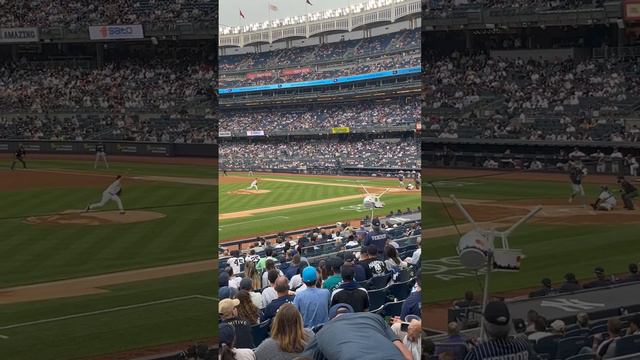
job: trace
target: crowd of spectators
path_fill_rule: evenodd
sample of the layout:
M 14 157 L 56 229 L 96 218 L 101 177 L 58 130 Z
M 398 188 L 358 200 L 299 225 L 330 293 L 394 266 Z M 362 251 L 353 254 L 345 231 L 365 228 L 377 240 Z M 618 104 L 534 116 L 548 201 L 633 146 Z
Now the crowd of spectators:
M 2 93 L 0 100 L 0 110 L 12 112 L 25 112 L 42 113 L 52 111 L 69 110 L 74 111 L 85 110 L 108 111 L 114 113 L 122 113 L 129 110 L 171 111 L 201 101 L 207 101 L 212 81 L 216 76 L 215 68 L 207 64 L 187 64 L 177 60 L 126 61 L 116 64 L 108 64 L 101 69 L 26 63 L 0 63 L 0 86 Z
M 583 0 L 486 0 L 422 0 L 423 15 L 428 16 L 448 17 L 453 12 L 471 9 L 514 9 L 532 11 L 565 10 L 569 9 L 586 8 L 596 6 L 602 6 L 603 1 Z
M 143 118 L 137 115 L 101 114 L 75 114 L 61 115 L 37 114 L 33 115 L 0 116 L 0 139 L 29 140 L 73 141 L 94 140 L 120 140 L 142 142 L 181 143 L 197 143 L 214 144 L 217 133 L 217 122 L 212 114 L 200 116 L 174 114 L 170 116 L 159 115 Z
M 299 47 L 255 53 L 221 56 L 219 60 L 219 69 L 222 74 L 230 72 L 252 70 L 279 68 L 291 66 L 310 65 L 325 62 L 352 62 L 358 58 L 372 57 L 386 55 L 390 52 L 395 52 L 412 49 L 419 49 L 420 43 L 420 32 L 418 28 L 414 30 L 404 30 L 388 34 L 362 39 L 326 43 L 321 45 Z
M 244 86 L 252 86 L 273 84 L 289 82 L 295 82 L 315 80 L 328 79 L 353 75 L 372 73 L 412 67 L 417 67 L 421 65 L 420 55 L 418 51 L 412 51 L 412 52 L 383 56 L 373 59 L 358 59 L 343 65 L 322 69 L 315 66 L 304 72 L 290 74 L 285 71 L 277 70 L 263 72 L 260 77 L 252 78 L 248 78 L 243 75 L 224 74 L 220 73 L 220 84 L 221 88 L 230 88 Z
M 221 359 L 346 359 L 356 358 L 420 360 L 422 339 L 421 317 L 421 288 L 413 271 L 419 269 L 420 223 L 386 227 L 384 219 L 373 218 L 367 226 L 353 227 L 341 224 L 332 232 L 316 229 L 295 241 L 283 234 L 278 237 L 275 245 L 261 239 L 248 251 L 225 251 L 220 254 L 221 269 L 219 279 L 220 349 Z M 379 247 L 397 247 L 407 234 L 416 235 L 416 239 L 401 265 L 377 251 Z M 326 252 L 313 258 L 310 249 L 337 242 L 341 243 L 337 251 Z M 398 305 L 391 316 L 383 310 L 390 304 Z M 403 288 L 401 293 L 387 291 L 393 287 Z M 393 230 L 399 232 L 399 237 L 391 236 Z M 387 322 L 384 315 L 391 317 Z
M 594 359 L 608 359 L 616 357 L 618 341 L 627 337 L 640 335 L 640 313 L 628 315 L 623 312 L 621 315 L 598 321 L 591 320 L 587 312 L 576 313 L 575 324 L 570 325 L 559 319 L 547 319 L 534 310 L 528 310 L 527 319 L 513 319 L 506 304 L 501 301 L 493 301 L 488 304 L 479 320 L 475 316 L 462 316 L 459 321 L 449 323 L 446 338 L 436 343 L 429 341 L 426 352 L 429 359 L 436 359 L 443 356 L 456 360 L 469 359 L 483 359 L 495 356 L 514 356 L 519 353 L 520 358 L 529 359 L 550 358 L 564 359 L 572 355 L 585 354 L 592 354 Z M 567 273 L 562 284 L 554 286 L 551 279 L 547 278 L 542 279 L 540 288 L 531 292 L 528 297 L 542 297 L 627 283 L 640 282 L 637 264 L 633 263 L 628 266 L 628 274 L 620 277 L 606 274 L 602 267 L 596 267 L 593 272 L 596 278 L 581 285 L 573 273 Z M 454 302 L 454 308 L 459 310 L 479 309 L 481 305 L 475 298 L 473 292 L 467 291 L 464 299 Z M 483 320 L 488 337 L 485 341 L 462 334 L 461 330 L 477 326 Z M 559 342 L 563 340 L 581 345 L 561 349 Z
M 314 107 L 289 109 L 281 108 L 276 112 L 267 110 L 261 111 L 225 111 L 220 114 L 220 131 L 244 132 L 248 130 L 261 130 L 266 132 L 275 131 L 286 131 L 316 129 L 328 129 L 336 127 L 363 128 L 375 129 L 381 127 L 389 127 L 405 125 L 414 125 L 420 120 L 421 109 L 417 99 L 413 98 L 408 98 L 400 100 L 385 102 L 362 102 L 342 104 L 319 105 Z
M 319 168 L 337 171 L 345 167 L 388 168 L 406 169 L 411 168 L 420 169 L 420 159 L 419 142 L 412 139 L 374 139 L 354 141 L 319 140 L 300 140 L 281 142 L 222 142 L 219 147 L 220 169 L 232 170 L 260 169 L 264 170 L 275 169 L 285 169 L 294 170 Z
M 52 0 L 48 1 L 40 0 L 23 1 L 7 0 L 0 0 L 0 23 L 4 27 L 64 27 L 77 30 L 90 25 L 145 24 L 152 24 L 186 22 L 210 22 L 217 19 L 218 9 L 218 2 L 213 0 L 139 0 L 135 1 L 119 0 L 100 3 L 89 0 Z

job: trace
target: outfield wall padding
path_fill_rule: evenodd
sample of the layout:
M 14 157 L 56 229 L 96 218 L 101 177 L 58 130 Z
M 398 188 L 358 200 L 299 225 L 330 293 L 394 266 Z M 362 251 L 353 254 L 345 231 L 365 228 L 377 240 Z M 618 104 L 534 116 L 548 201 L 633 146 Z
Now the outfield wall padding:
M 159 143 L 150 143 L 119 141 L 103 141 L 107 155 L 126 155 L 147 156 L 170 157 L 176 156 L 193 157 L 215 157 L 217 153 L 217 144 L 193 144 Z M 97 141 L 34 141 L 0 140 L 0 153 L 14 153 L 19 144 L 23 144 L 28 155 L 31 154 L 94 154 Z

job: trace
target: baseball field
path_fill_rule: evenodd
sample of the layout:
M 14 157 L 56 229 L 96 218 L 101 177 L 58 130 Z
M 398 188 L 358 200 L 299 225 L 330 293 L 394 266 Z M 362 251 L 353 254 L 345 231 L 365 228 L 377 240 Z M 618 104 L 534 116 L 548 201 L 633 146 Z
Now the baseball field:
M 110 169 L 94 169 L 92 157 L 51 157 L 27 158 L 28 169 L 9 170 L 9 157 L 2 158 L 4 165 L 0 170 L 0 328 L 0 347 L 3 358 L 20 359 L 46 358 L 50 359 L 127 358 L 152 352 L 182 350 L 195 341 L 211 341 L 214 335 L 215 303 L 215 273 L 216 209 L 217 161 L 213 159 L 110 157 Z M 117 174 L 123 175 L 121 200 L 127 213 L 121 214 L 112 200 L 102 208 L 87 213 L 83 212 L 87 204 L 98 202 L 104 190 L 114 181 Z
M 518 228 L 509 238 L 511 249 L 522 249 L 526 257 L 518 273 L 497 272 L 491 277 L 490 290 L 492 295 L 516 297 L 539 287 L 541 279 L 547 277 L 555 284 L 561 283 L 566 272 L 573 272 L 579 280 L 593 279 L 593 267 L 603 266 L 608 274 L 621 274 L 626 272 L 629 263 L 638 261 L 638 232 L 640 228 L 640 211 L 624 210 L 617 189 L 615 176 L 593 175 L 585 177 L 586 209 L 581 198 L 568 202 L 571 189 L 568 175 L 522 172 L 502 173 L 478 170 L 428 169 L 423 171 L 425 186 L 422 199 L 424 231 L 422 277 L 425 285 L 423 289 L 424 314 L 429 327 L 446 330 L 446 310 L 454 300 L 462 298 L 466 290 L 471 290 L 478 295 L 482 294 L 484 275 L 461 267 L 457 258 L 456 247 L 459 237 L 471 229 L 460 212 L 454 207 L 449 196 L 453 194 L 484 229 L 505 229 L 538 205 L 543 209 L 528 223 Z M 611 212 L 594 211 L 588 204 L 595 201 L 604 183 L 613 189 L 618 201 L 618 208 Z
M 392 178 L 282 174 L 268 173 L 257 173 L 253 178 L 247 173 L 229 173 L 229 176 L 221 176 L 219 188 L 220 212 L 219 218 L 220 242 L 223 244 L 228 241 L 318 226 L 334 224 L 339 221 L 355 224 L 371 212 L 362 206 L 366 193 L 362 186 L 371 194 L 379 194 L 389 187 L 390 191 L 380 198 L 385 204 L 384 208 L 375 210 L 374 215 L 386 215 L 393 210 L 410 208 L 415 209 L 420 206 L 419 191 L 409 191 L 400 187 L 398 181 Z M 247 190 L 254 178 L 258 178 L 258 190 Z

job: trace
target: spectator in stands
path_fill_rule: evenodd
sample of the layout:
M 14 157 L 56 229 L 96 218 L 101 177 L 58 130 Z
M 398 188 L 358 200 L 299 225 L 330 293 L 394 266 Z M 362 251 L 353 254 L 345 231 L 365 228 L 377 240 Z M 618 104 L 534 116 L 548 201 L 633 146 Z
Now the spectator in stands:
M 284 304 L 293 302 L 295 295 L 292 294 L 289 289 L 289 284 L 287 278 L 284 276 L 278 276 L 274 284 L 274 289 L 277 294 L 277 298 L 272 300 L 264 309 L 261 321 L 265 321 L 274 318 L 279 308 Z
M 406 322 L 401 321 L 399 318 L 395 318 L 393 324 L 391 328 L 398 337 L 402 339 L 403 343 L 407 348 L 412 355 L 413 360 L 421 360 L 422 344 L 422 335 L 421 320 L 417 319 L 412 319 Z M 402 324 L 408 322 L 406 332 L 402 331 Z
M 241 273 L 245 258 L 241 256 L 241 255 L 239 250 L 233 250 L 230 252 L 231 256 L 231 257 L 227 259 L 227 264 L 233 269 L 233 273 L 236 274 Z
M 551 280 L 548 278 L 544 278 L 541 282 L 542 286 L 543 287 L 530 293 L 529 296 L 530 298 L 547 296 L 548 295 L 557 294 L 558 291 L 554 288 L 552 286 Z
M 322 358 L 341 360 L 361 359 L 382 360 L 397 359 L 412 360 L 412 355 L 400 339 L 395 334 L 381 316 L 367 312 L 359 313 L 353 313 L 353 309 L 348 304 L 338 304 L 331 307 L 330 312 L 330 319 L 316 335 L 313 341 L 307 346 L 304 355 L 315 359 Z
M 459 308 L 465 308 L 478 306 L 480 305 L 479 303 L 475 301 L 473 292 L 471 291 L 466 291 L 463 300 L 457 301 L 453 305 Z
M 300 266 L 301 261 L 300 256 L 301 255 L 297 254 L 292 257 L 292 261 L 290 266 L 284 271 L 284 275 L 290 280 L 298 273 L 298 269 Z
M 293 304 L 285 303 L 280 308 L 274 318 L 271 328 L 271 333 L 270 337 L 261 343 L 255 350 L 257 360 L 290 360 L 300 355 L 308 344 L 313 340 L 314 336 L 313 331 L 304 328 L 301 314 Z
M 327 263 L 329 270 L 331 274 L 323 283 L 322 287 L 331 291 L 338 287 L 342 280 L 341 273 L 340 273 L 343 262 L 341 258 L 337 257 L 333 257 L 328 259 Z
M 439 354 L 446 352 L 452 353 L 454 359 L 464 359 L 468 351 L 467 340 L 464 336 L 460 335 L 460 328 L 458 322 L 449 322 L 447 329 L 447 338 L 442 341 L 443 347 L 436 348 L 436 353 Z
M 625 280 L 625 282 L 633 282 L 640 281 L 640 275 L 638 272 L 638 265 L 634 263 L 632 263 L 628 265 L 629 275 Z
M 355 261 L 355 255 L 351 252 L 349 251 L 344 254 L 344 257 L 345 265 L 349 265 L 353 267 L 354 273 L 354 281 L 359 282 L 367 280 L 365 271 L 362 265 L 361 265 Z
M 561 320 L 554 320 L 550 325 L 552 335 L 556 335 L 563 336 L 565 335 L 566 328 L 566 324 Z
M 476 360 L 498 358 L 536 359 L 536 357 L 527 340 L 517 337 L 509 337 L 511 326 L 511 318 L 509 310 L 507 306 L 504 302 L 496 301 L 488 303 L 485 308 L 483 316 L 483 320 L 485 325 L 485 330 L 489 340 L 481 343 L 471 349 L 464 360 Z
M 275 270 L 278 272 L 279 276 L 284 276 L 284 274 L 280 270 L 276 268 L 275 263 L 276 262 L 271 259 L 267 259 L 265 263 L 265 271 L 262 275 L 262 288 L 269 286 L 268 273 L 271 270 Z
M 640 314 L 635 314 L 634 316 L 629 319 L 629 325 L 626 336 L 630 336 L 635 335 L 640 335 Z
M 238 348 L 246 348 L 251 349 L 254 347 L 253 343 L 253 339 L 251 331 L 251 325 L 247 320 L 239 319 L 237 306 L 238 307 L 241 302 L 237 299 L 224 299 L 219 302 L 219 309 L 220 323 L 226 323 L 232 325 L 235 329 L 236 340 L 234 345 Z
M 534 343 L 541 339 L 542 338 L 552 335 L 552 333 L 548 332 L 547 329 L 547 323 L 545 318 L 541 316 L 538 316 L 535 321 L 534 323 L 535 329 L 534 333 L 530 334 L 528 337 L 529 341 L 534 342 Z
M 364 246 L 374 246 L 377 250 L 377 254 L 378 258 L 382 260 L 384 256 L 384 250 L 388 240 L 388 235 L 386 231 L 382 230 L 379 218 L 375 217 L 372 221 L 372 231 L 368 232 L 365 238 Z
M 405 262 L 412 265 L 416 265 L 420 263 L 421 251 L 421 236 L 417 238 L 417 243 L 418 247 L 413 253 L 411 257 L 406 257 Z
M 267 260 L 271 260 L 275 262 L 277 259 L 273 257 L 273 248 L 268 246 L 265 250 L 265 257 L 261 258 L 258 262 L 256 266 L 257 270 L 261 272 L 265 269 Z
M 577 325 L 579 329 L 590 329 L 590 320 L 589 315 L 585 312 L 580 312 L 576 314 L 576 325 Z
M 408 264 L 400 259 L 397 251 L 395 247 L 391 245 L 386 245 L 384 250 L 385 258 L 385 265 L 387 269 L 394 269 L 397 271 L 408 268 Z
M 526 331 L 524 331 L 528 334 L 531 334 L 535 332 L 535 324 L 536 320 L 539 316 L 539 315 L 536 310 L 530 309 L 527 313 L 527 324 Z
M 249 292 L 245 290 L 240 290 L 236 297 L 240 302 L 238 309 L 238 319 L 246 320 L 252 325 L 257 324 L 260 319 L 260 311 L 257 306 L 253 302 L 251 296 Z
M 300 264 L 297 269 L 296 273 L 291 279 L 290 283 L 290 287 L 292 291 L 297 291 L 300 287 L 304 285 L 302 278 L 303 269 L 310 265 L 305 261 L 301 261 Z
M 310 328 L 325 323 L 328 319 L 328 312 L 331 294 L 327 289 L 316 288 L 316 283 L 318 279 L 318 271 L 313 267 L 309 266 L 304 268 L 302 275 L 302 279 L 307 288 L 303 291 L 297 292 L 293 302 L 300 312 L 302 316 L 305 328 Z
M 218 294 L 219 299 L 234 298 L 237 293 L 237 289 L 229 286 L 229 273 L 225 271 L 221 271 L 219 276 L 219 280 L 218 287 L 219 285 Z
M 622 324 L 619 318 L 610 318 L 607 322 L 608 339 L 604 339 L 601 334 L 595 334 L 593 342 L 593 351 L 596 355 L 596 359 L 606 359 L 615 357 L 616 347 L 616 342 L 621 338 Z
M 558 290 L 560 293 L 577 291 L 582 289 L 574 274 L 572 273 L 567 273 L 564 277 L 565 281 L 560 287 Z
M 254 360 L 257 358 L 251 349 L 239 349 L 235 348 L 236 336 L 236 332 L 233 325 L 226 323 L 220 323 L 218 335 L 219 337 L 219 360 Z
M 252 261 L 247 261 L 245 264 L 245 274 L 244 278 L 246 279 L 250 279 L 252 284 L 252 290 L 257 290 L 262 289 L 262 283 L 260 273 L 257 271 L 255 263 Z
M 242 279 L 242 277 L 236 275 L 232 267 L 229 266 L 225 268 L 225 273 L 226 271 L 229 275 L 228 286 L 229 286 L 237 290 Z
M 369 300 L 367 290 L 362 287 L 356 282 L 354 280 L 355 273 L 353 267 L 350 265 L 346 264 L 341 267 L 341 273 L 342 283 L 332 292 L 331 299 L 331 306 L 341 303 L 345 303 L 351 305 L 351 306 L 355 312 L 360 312 L 369 311 Z
M 413 315 L 421 317 L 421 305 L 422 301 L 421 294 L 421 287 L 419 282 L 417 282 L 412 291 L 408 297 L 407 297 L 402 305 L 401 310 L 400 318 L 405 319 L 407 315 Z
M 268 272 L 268 279 L 270 284 L 267 288 L 263 289 L 261 296 L 262 296 L 262 308 L 264 309 L 268 305 L 275 299 L 278 297 L 277 291 L 274 288 L 276 279 L 279 277 L 278 271 L 274 269 Z
M 372 245 L 363 247 L 361 254 L 363 258 L 360 262 L 364 268 L 367 280 L 373 277 L 382 276 L 387 273 L 387 269 L 385 263 L 378 258 L 378 250 L 376 246 Z
M 612 284 L 612 282 L 610 278 L 606 277 L 604 269 L 601 267 L 596 267 L 594 270 L 594 274 L 596 275 L 596 279 L 590 282 L 583 285 L 584 290 L 585 289 L 594 288 L 608 286 Z
M 433 359 L 435 355 L 436 348 L 435 344 L 431 339 L 427 339 L 423 338 L 422 344 L 423 348 L 422 347 L 423 353 L 423 360 L 425 355 L 427 360 Z
M 251 279 L 247 278 L 243 278 L 240 283 L 239 290 L 248 292 L 251 298 L 252 303 L 255 305 L 258 310 L 262 310 L 262 299 L 261 294 L 253 291 L 252 283 Z

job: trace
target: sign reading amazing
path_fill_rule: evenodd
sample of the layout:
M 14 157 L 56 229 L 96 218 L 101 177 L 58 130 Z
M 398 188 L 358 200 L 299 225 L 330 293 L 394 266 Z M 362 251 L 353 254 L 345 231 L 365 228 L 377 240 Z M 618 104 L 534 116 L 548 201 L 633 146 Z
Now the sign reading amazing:
M 0 28 L 0 43 L 16 43 L 35 42 L 39 41 L 38 30 L 37 28 Z

